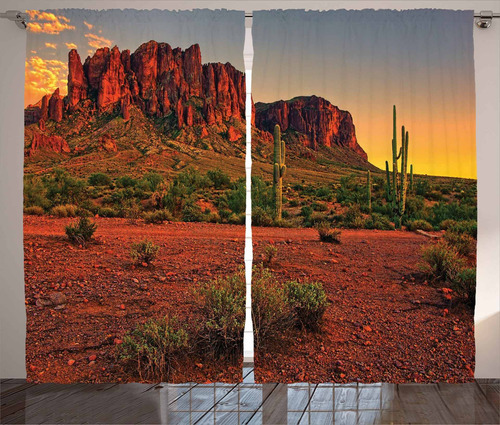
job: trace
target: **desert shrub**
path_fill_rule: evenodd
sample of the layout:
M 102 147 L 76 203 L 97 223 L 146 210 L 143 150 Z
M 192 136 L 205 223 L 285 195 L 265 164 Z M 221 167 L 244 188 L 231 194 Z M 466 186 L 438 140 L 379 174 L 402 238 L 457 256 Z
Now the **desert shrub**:
M 83 181 L 69 175 L 65 170 L 59 169 L 55 169 L 52 174 L 43 177 L 42 182 L 46 189 L 46 198 L 50 201 L 51 205 L 71 204 L 78 205 L 87 197 L 86 190 L 86 183 Z
M 47 189 L 40 178 L 36 176 L 29 175 L 25 175 L 23 181 L 24 190 L 23 191 L 23 203 L 24 207 L 30 207 L 35 206 L 43 208 L 45 210 L 49 208 L 52 205 L 50 200 L 47 197 Z
M 109 186 L 113 183 L 111 177 L 104 173 L 97 172 L 99 173 L 94 173 L 89 176 L 88 179 L 88 184 L 91 186 Z
M 246 217 L 244 213 L 239 214 L 235 214 L 233 213 L 231 214 L 230 214 L 227 220 L 229 224 L 234 224 L 238 225 L 245 224 Z M 216 222 L 220 220 L 218 220 L 213 221 Z
M 32 207 L 28 207 L 24 208 L 24 214 L 29 215 L 33 215 L 40 216 L 44 214 L 45 212 L 43 208 L 39 206 L 30 206 Z
M 124 336 L 123 343 L 118 346 L 118 355 L 120 360 L 135 367 L 141 380 L 167 381 L 171 371 L 172 360 L 188 348 L 188 334 L 186 330 L 176 318 L 169 319 L 169 317 L 159 319 L 153 318 L 143 324 L 139 324 L 134 330 Z
M 56 206 L 51 209 L 50 214 L 59 217 L 76 217 L 77 213 L 77 206 L 69 204 L 65 204 L 67 205 L 60 205 Z
M 317 202 L 313 202 L 312 207 L 314 211 L 316 211 L 323 212 L 328 210 L 328 208 L 326 204 L 325 203 Z
M 371 216 L 364 221 L 364 227 L 368 229 L 387 230 L 394 230 L 394 224 L 390 221 L 388 217 L 377 213 L 372 213 Z
M 97 212 L 97 214 L 101 217 L 111 218 L 120 216 L 119 215 L 119 212 L 112 208 L 106 207 L 100 207 Z
M 225 193 L 225 199 L 228 207 L 233 213 L 238 214 L 244 213 L 246 208 L 246 188 L 244 179 L 239 179 L 233 186 L 230 190 Z
M 338 202 L 345 206 L 353 204 L 358 204 L 366 203 L 366 186 L 363 184 L 358 184 L 355 175 L 341 177 L 340 181 L 340 185 L 337 189 L 336 197 Z
M 427 180 L 425 180 L 419 179 L 415 184 L 415 191 L 416 195 L 420 196 L 425 197 L 431 189 L 430 184 Z
M 293 208 L 294 207 L 300 206 L 299 205 L 299 201 L 295 199 L 291 199 L 289 200 L 288 201 L 288 206 Z
M 313 208 L 310 206 L 306 205 L 301 208 L 300 215 L 306 219 L 307 219 L 311 216 L 313 212 Z
M 150 172 L 145 174 L 142 178 L 142 180 L 146 183 L 149 188 L 150 191 L 152 192 L 156 191 L 158 186 L 162 183 L 164 182 L 164 177 L 159 174 L 154 172 Z
M 407 198 L 405 208 L 405 217 L 410 220 L 428 219 L 428 212 L 425 207 L 424 197 L 416 197 L 412 196 Z M 392 211 L 388 211 L 388 214 L 392 214 Z
M 433 230 L 433 226 L 428 222 L 424 220 L 412 220 L 414 221 L 409 221 L 406 226 L 409 231 L 423 230 L 424 231 L 431 231 Z
M 423 262 L 421 266 L 424 272 L 434 281 L 450 281 L 464 266 L 465 262 L 459 255 L 456 249 L 441 240 L 440 242 L 423 247 L 422 252 Z
M 298 325 L 309 330 L 319 330 L 322 319 L 327 307 L 327 299 L 326 294 L 321 283 L 317 282 L 304 282 L 290 281 L 285 284 L 286 299 L 289 305 L 292 309 L 295 315 Z
M 184 204 L 182 211 L 182 220 L 186 222 L 199 222 L 204 221 L 206 217 L 203 213 L 199 205 L 195 204 L 192 200 Z
M 452 219 L 457 221 L 461 221 L 476 220 L 477 214 L 477 207 L 474 205 L 470 205 L 454 202 L 450 203 L 440 202 L 437 204 L 433 205 L 430 211 L 429 222 L 435 226 L 439 226 L 444 220 Z
M 334 197 L 334 196 L 333 192 L 331 188 L 327 186 L 321 186 L 316 190 L 315 194 L 316 198 L 321 199 L 327 201 L 333 201 Z
M 88 242 L 92 239 L 93 235 L 97 229 L 97 225 L 90 220 L 89 218 L 85 217 L 81 217 L 76 224 L 66 226 L 65 229 L 66 234 L 71 242 L 76 243 L 83 245 Z
M 474 308 L 475 304 L 476 288 L 476 268 L 462 268 L 452 277 L 451 282 L 451 288 L 455 292 L 457 296 L 467 303 L 470 307 Z
M 362 216 L 359 204 L 352 204 L 347 210 L 344 214 L 342 222 L 345 227 L 350 228 L 364 228 L 364 220 Z
M 459 233 L 449 230 L 445 232 L 444 239 L 446 243 L 455 249 L 460 255 L 464 256 L 468 256 L 475 252 L 476 248 L 476 240 L 471 236 L 467 233 Z
M 440 229 L 443 230 L 448 230 L 450 229 L 457 224 L 457 221 L 452 219 L 445 219 L 447 220 L 443 220 L 440 224 Z
M 264 251 L 263 256 L 264 254 L 264 261 L 263 259 L 264 264 L 268 266 L 269 265 L 273 262 L 277 254 L 278 250 L 275 244 L 269 244 L 264 247 Z
M 215 189 L 219 189 L 226 188 L 230 186 L 230 177 L 226 174 L 221 170 L 221 169 L 217 168 L 216 169 L 207 171 L 206 175 L 209 180 L 212 184 Z
M 252 281 L 252 317 L 254 328 L 255 341 L 257 346 L 261 346 L 276 338 L 281 337 L 284 331 L 288 329 L 293 322 L 292 312 L 288 304 L 283 286 L 274 277 L 269 270 L 263 267 L 255 267 L 253 272 Z
M 314 212 L 308 217 L 304 219 L 304 226 L 309 227 L 313 227 L 327 223 L 327 216 L 324 214 L 316 212 Z
M 467 234 L 476 239 L 477 239 L 477 221 L 475 220 L 464 220 L 453 223 L 449 228 L 450 231 L 456 233 L 463 233 Z
M 150 224 L 161 224 L 165 221 L 172 221 L 173 217 L 171 213 L 167 210 L 159 210 L 147 213 L 144 215 L 144 219 L 145 223 Z
M 216 355 L 232 354 L 239 349 L 243 339 L 243 333 L 245 314 L 245 278 L 243 270 L 232 275 L 219 278 L 204 284 L 195 292 L 200 301 L 200 310 L 203 321 L 200 331 L 200 338 L 212 352 Z
M 150 265 L 156 258 L 160 247 L 147 239 L 142 240 L 142 241 L 132 244 L 130 254 L 134 261 L 138 264 L 143 264 Z
M 251 181 L 252 209 L 257 207 L 261 208 L 270 214 L 274 209 L 274 198 L 272 192 L 272 185 L 263 180 L 257 176 L 252 176 Z
M 116 180 L 116 185 L 119 187 L 124 188 L 135 187 L 137 183 L 137 180 L 129 176 L 122 176 L 117 179 Z
M 259 207 L 254 207 L 256 208 L 252 208 L 252 224 L 256 226 L 268 227 L 273 225 L 273 219 L 271 215 L 272 214 L 267 213 L 263 208 Z
M 326 223 L 321 223 L 316 228 L 319 235 L 320 241 L 325 242 L 331 243 L 340 244 L 341 240 L 341 231 L 338 229 L 332 228 Z

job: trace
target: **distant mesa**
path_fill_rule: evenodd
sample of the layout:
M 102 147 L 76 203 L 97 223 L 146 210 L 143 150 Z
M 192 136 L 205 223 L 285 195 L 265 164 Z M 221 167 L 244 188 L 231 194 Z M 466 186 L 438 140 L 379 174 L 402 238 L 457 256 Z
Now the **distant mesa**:
M 286 101 L 282 100 L 271 103 L 255 103 L 255 124 L 258 129 L 272 133 L 275 125 L 279 123 L 285 139 L 288 133 L 294 132 L 299 133 L 301 144 L 313 150 L 318 150 L 320 146 L 331 147 L 336 146 L 346 148 L 355 152 L 367 161 L 367 154 L 357 142 L 352 116 L 348 111 L 341 110 L 322 97 L 312 96 L 299 96 Z

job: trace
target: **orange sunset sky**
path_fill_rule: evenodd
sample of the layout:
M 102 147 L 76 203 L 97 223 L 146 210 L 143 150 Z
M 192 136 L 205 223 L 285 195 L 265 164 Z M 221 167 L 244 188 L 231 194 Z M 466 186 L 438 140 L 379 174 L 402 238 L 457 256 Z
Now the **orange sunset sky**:
M 368 154 L 368 161 L 385 170 L 385 161 L 391 157 L 392 121 L 392 106 L 396 104 L 398 116 L 398 130 L 403 123 L 410 133 L 409 162 L 414 164 L 415 173 L 445 176 L 476 178 L 475 113 L 473 46 L 472 30 L 473 22 L 472 12 L 424 10 L 397 11 L 383 10 L 344 11 L 346 10 L 324 12 L 285 11 L 255 12 L 252 29 L 254 53 L 252 91 L 254 102 L 271 102 L 281 99 L 285 100 L 301 95 L 317 95 L 325 98 L 338 107 L 352 114 L 358 142 Z

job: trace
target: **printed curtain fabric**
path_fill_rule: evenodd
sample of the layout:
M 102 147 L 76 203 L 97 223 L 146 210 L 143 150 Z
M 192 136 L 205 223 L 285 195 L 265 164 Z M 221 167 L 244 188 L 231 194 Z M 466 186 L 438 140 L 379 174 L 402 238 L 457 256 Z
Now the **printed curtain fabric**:
M 464 382 L 474 379 L 474 331 L 476 215 L 475 107 L 472 25 L 473 11 L 418 10 L 406 11 L 379 10 L 311 12 L 290 10 L 254 12 L 252 33 L 254 53 L 252 92 L 254 107 L 252 143 L 252 217 L 254 248 L 252 295 L 256 343 L 255 376 L 257 382 Z
M 26 358 L 28 379 L 33 382 L 175 382 L 240 381 L 242 377 L 242 342 L 245 303 L 243 265 L 245 196 L 244 169 L 245 135 L 245 80 L 243 60 L 244 12 L 199 10 L 180 12 L 163 11 L 63 9 L 29 12 L 26 69 L 25 105 L 24 224 L 27 327 Z

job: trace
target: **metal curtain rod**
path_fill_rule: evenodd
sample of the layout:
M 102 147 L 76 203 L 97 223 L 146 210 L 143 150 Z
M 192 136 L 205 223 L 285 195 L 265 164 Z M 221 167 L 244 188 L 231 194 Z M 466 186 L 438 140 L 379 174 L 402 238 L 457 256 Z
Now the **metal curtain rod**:
M 9 10 L 3 13 L 0 13 L 0 18 L 8 19 L 15 22 L 18 27 L 22 29 L 27 29 L 27 24 L 28 18 L 27 14 L 20 11 L 14 10 Z M 474 18 L 476 18 L 476 25 L 480 28 L 490 28 L 493 18 L 500 18 L 500 13 L 494 13 L 491 11 L 482 11 L 478 13 L 474 13 Z M 245 18 L 253 18 L 253 13 L 245 13 Z

